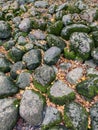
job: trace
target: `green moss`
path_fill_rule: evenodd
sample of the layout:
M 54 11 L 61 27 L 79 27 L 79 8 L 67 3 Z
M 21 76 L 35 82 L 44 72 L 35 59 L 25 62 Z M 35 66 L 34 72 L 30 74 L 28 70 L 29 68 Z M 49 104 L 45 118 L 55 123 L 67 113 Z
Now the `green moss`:
M 76 56 L 74 52 L 75 51 L 70 51 L 66 48 L 64 48 L 64 56 L 65 58 L 75 60 Z
M 15 107 L 19 107 L 20 103 L 20 100 L 16 99 L 13 103 L 13 104 Z
M 48 89 L 49 85 L 43 86 L 39 83 L 37 81 L 33 80 L 33 83 L 36 88 L 42 92 L 45 93 L 47 92 L 47 87 Z
M 48 27 L 47 32 L 51 34 L 60 35 L 61 31 L 63 27 L 63 25 L 62 21 L 58 21 L 52 25 Z
M 50 88 L 48 91 L 48 96 L 50 100 L 51 101 L 56 104 L 60 105 L 64 105 L 66 102 L 66 104 L 75 99 L 75 93 L 73 92 L 69 94 L 66 96 L 67 95 L 60 97 L 55 97 L 50 94 Z
M 60 114 L 60 119 L 57 120 L 53 122 L 48 124 L 49 125 L 43 125 L 41 126 L 41 130 L 47 130 L 53 126 L 59 124 L 61 121 L 62 117 L 61 116 L 61 112 Z
M 64 113 L 64 122 L 67 128 L 71 129 L 72 130 L 76 130 L 73 125 L 70 119 L 67 115 L 65 111 Z
M 67 9 L 67 13 L 71 13 L 72 14 L 76 13 L 80 13 L 80 11 L 77 7 L 70 5 L 69 5 Z

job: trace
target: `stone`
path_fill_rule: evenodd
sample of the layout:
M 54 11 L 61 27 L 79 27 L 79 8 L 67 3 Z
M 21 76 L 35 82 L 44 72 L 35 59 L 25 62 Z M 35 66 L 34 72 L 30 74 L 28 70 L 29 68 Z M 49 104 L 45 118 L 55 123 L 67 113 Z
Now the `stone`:
M 0 73 L 0 97 L 3 97 L 13 95 L 18 92 L 18 88 L 16 87 L 14 82 L 11 80 L 5 75 L 3 74 L 5 73 Z
M 13 18 L 13 22 L 16 26 L 17 28 L 21 22 L 21 17 L 19 16 L 17 16 Z
M 68 4 L 66 3 L 62 3 L 64 4 L 59 5 L 56 10 L 57 12 L 62 10 L 66 10 L 68 8 Z
M 29 70 L 33 70 L 37 68 L 41 63 L 41 51 L 36 49 L 33 49 L 24 54 L 23 58 L 22 59 L 25 63 L 27 67 Z
M 98 102 L 96 102 L 90 109 L 90 114 L 91 122 L 91 126 L 92 130 L 97 130 L 98 128 Z
M 0 99 L 0 130 L 12 130 L 14 127 L 17 121 L 18 117 L 18 108 L 17 104 L 14 103 L 17 102 L 17 99 L 13 98 L 14 99 L 10 98 L 8 99 L 6 98 L 2 99 Z
M 75 97 L 74 91 L 66 84 L 60 80 L 58 80 L 55 82 L 54 83 L 50 88 L 48 91 L 48 95 L 51 101 L 57 104 L 62 105 L 65 103 L 66 103 L 74 99 Z
M 34 36 L 36 40 L 45 40 L 46 36 L 41 30 L 36 30 L 33 32 L 33 36 Z
M 63 22 L 62 21 L 58 21 L 48 27 L 47 30 L 47 31 L 49 34 L 60 35 L 61 31 L 63 27 Z
M 56 6 L 57 5 L 53 4 L 49 6 L 51 7 L 48 8 L 50 14 L 51 14 L 55 13 L 56 7 Z
M 7 57 L 4 57 L 0 56 L 0 71 L 3 72 L 9 72 L 11 67 L 11 62 L 10 61 L 5 58 Z
M 47 129 L 54 125 L 55 123 L 55 125 L 59 123 L 60 123 L 61 119 L 61 114 L 56 108 L 49 106 L 50 107 L 47 106 L 44 119 L 43 120 L 42 125 L 42 129 Z
M 94 99 L 92 98 L 98 94 L 98 76 L 94 77 L 95 76 L 92 77 L 87 79 L 77 84 L 76 89 L 79 94 L 83 96 L 84 96 L 85 99 L 90 101 L 90 100 Z
M 86 60 L 85 63 L 85 65 L 89 67 L 94 68 L 96 67 L 96 65 L 92 59 L 88 60 Z
M 73 23 L 71 14 L 66 14 L 68 15 L 64 15 L 62 18 L 62 21 L 65 26 L 69 25 Z
M 42 98 L 36 93 L 31 90 L 26 90 L 24 93 L 20 103 L 20 107 L 19 112 L 21 117 L 27 122 L 31 125 L 36 126 L 40 125 L 41 121 L 42 123 L 43 114 L 44 102 Z
M 64 117 L 65 123 L 68 129 L 77 130 L 87 130 L 88 126 L 88 115 L 85 109 L 86 108 L 84 108 L 79 104 L 75 102 L 73 102 L 65 106 L 64 113 Z
M 61 70 L 65 70 L 71 68 L 72 64 L 71 63 L 63 62 L 65 63 L 61 63 L 59 66 Z
M 75 51 L 75 52 L 77 55 L 78 56 L 85 60 L 86 58 L 87 60 L 90 56 L 91 49 L 92 49 L 94 45 L 93 40 L 89 37 L 90 36 L 85 33 L 80 32 L 76 32 L 72 34 L 70 38 L 70 46 L 71 50 Z
M 24 36 L 20 36 L 18 39 L 18 44 L 21 45 L 25 45 L 27 42 L 25 37 Z
M 31 22 L 29 18 L 24 18 L 19 25 L 19 29 L 24 32 L 29 32 L 31 28 Z
M 51 34 L 48 34 L 47 37 L 47 39 L 46 39 L 49 46 L 50 47 L 55 46 L 61 49 L 61 51 L 63 51 L 66 45 L 66 44 L 63 40 L 62 38 L 61 40 L 61 38 Z
M 12 49 L 10 49 L 8 53 L 8 57 L 12 59 L 14 62 L 21 61 L 22 59 L 22 55 L 23 57 L 24 52 L 18 48 L 14 46 L 13 45 Z
M 31 77 L 30 73 L 26 72 L 21 72 L 23 73 L 20 73 L 17 79 L 17 80 L 16 84 L 19 88 L 24 89 L 30 85 L 30 75 Z
M 98 47 L 96 48 L 94 48 L 91 53 L 91 57 L 92 56 L 95 63 L 98 64 Z
M 98 76 L 98 70 L 97 70 L 93 68 L 88 68 L 87 71 L 87 76 L 91 76 L 89 77 L 93 76 L 91 77 L 95 76 Z
M 56 63 L 60 57 L 61 51 L 59 48 L 54 46 L 54 47 L 49 48 L 45 53 L 44 56 L 44 60 L 45 64 L 49 65 L 53 65 L 56 64 Z
M 35 81 L 36 81 L 34 84 L 37 89 L 39 89 L 44 92 L 46 91 L 47 87 L 48 86 L 52 83 L 50 82 L 53 82 L 56 76 L 55 72 L 53 68 L 54 67 L 51 67 L 47 65 L 43 65 L 39 67 L 34 71 L 34 76 L 33 76 Z
M 98 31 L 94 31 L 90 34 L 92 34 L 92 37 L 94 41 L 96 47 L 98 47 Z
M 43 1 L 36 1 L 34 4 L 35 7 L 40 8 L 47 8 L 48 7 L 48 3 L 49 2 L 45 1 L 41 0 Z
M 81 67 L 77 67 L 79 68 L 76 68 L 68 72 L 66 76 L 67 81 L 71 83 L 72 84 L 76 84 L 78 81 L 83 75 L 83 69 Z
M 81 19 L 82 19 L 90 23 L 94 22 L 93 21 L 98 19 L 98 9 L 96 8 L 93 8 L 89 9 L 82 11 L 80 15 Z
M 49 130 L 68 130 L 65 126 L 61 125 L 56 125 L 58 126 L 54 126 L 48 129 Z
M 14 63 L 11 68 L 10 73 L 11 79 L 12 77 L 15 81 L 16 77 L 17 79 L 18 73 L 16 72 L 21 71 L 23 70 L 21 69 L 25 69 L 25 65 L 20 61 L 15 63 Z
M 15 41 L 11 39 L 12 40 L 6 41 L 8 42 L 3 43 L 4 48 L 7 50 L 11 49 L 14 45 L 15 47 Z
M 6 22 L 2 20 L 0 20 L 0 39 L 5 39 L 10 37 L 11 35 L 11 29 L 10 25 Z

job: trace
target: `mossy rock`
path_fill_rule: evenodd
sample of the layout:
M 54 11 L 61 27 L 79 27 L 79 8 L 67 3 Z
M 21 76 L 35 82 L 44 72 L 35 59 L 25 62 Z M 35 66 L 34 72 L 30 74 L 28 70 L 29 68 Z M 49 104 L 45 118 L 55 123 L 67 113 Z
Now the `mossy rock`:
M 34 87 L 41 91 L 42 93 L 46 93 L 47 92 L 47 88 L 51 85 L 46 85 L 44 86 L 39 83 L 35 80 L 33 80 Z
M 58 126 L 54 126 L 48 129 L 49 130 L 68 130 L 65 126 L 61 125 L 56 125 Z
M 73 100 L 75 99 L 75 94 L 72 89 L 67 86 L 67 84 L 63 83 L 63 82 L 59 80 L 57 81 L 49 88 L 48 92 L 48 96 L 50 100 L 51 101 L 56 104 L 63 105 L 66 103 L 68 103 Z
M 61 51 L 64 51 L 64 49 L 66 46 L 66 44 L 64 40 L 59 37 L 52 34 L 48 34 L 46 38 L 47 42 L 49 47 L 55 46 L 61 49 Z
M 76 56 L 74 51 L 71 51 L 66 48 L 64 48 L 64 57 L 70 60 L 71 58 L 71 60 L 75 60 Z
M 52 107 L 47 107 L 46 110 L 45 116 L 43 122 L 42 123 L 41 130 L 46 130 L 55 125 L 59 124 L 60 123 L 62 118 L 61 119 L 61 114 L 56 108 Z
M 52 25 L 48 27 L 47 32 L 51 34 L 60 35 L 61 31 L 63 27 L 63 22 L 62 21 L 58 21 Z
M 65 106 L 64 113 L 64 121 L 67 128 L 73 130 L 87 130 L 88 124 L 88 114 L 85 109 L 86 108 L 84 108 L 79 104 L 75 102 L 71 102 L 71 103 Z
M 88 100 L 92 100 L 94 96 L 96 96 L 98 93 L 98 78 L 94 76 L 95 77 L 92 77 L 88 79 L 77 84 L 76 88 L 77 92 L 83 96 Z
M 80 13 L 80 11 L 76 6 L 70 5 L 69 5 L 67 9 L 67 13 L 71 13 L 72 14 L 76 13 Z
M 12 49 L 10 49 L 8 53 L 8 57 L 12 59 L 10 60 L 14 60 L 12 61 L 16 62 L 21 60 L 24 53 L 24 52 L 16 47 L 12 47 Z
M 95 63 L 98 64 L 98 47 L 96 48 L 94 48 L 91 53 L 91 55 Z
M 70 40 L 70 49 L 75 52 L 77 56 L 82 58 L 84 60 L 91 58 L 90 57 L 91 50 L 94 48 L 94 43 L 90 36 L 86 33 L 80 32 L 75 32 L 71 35 Z
M 81 24 L 71 24 L 73 25 L 69 25 L 63 28 L 61 32 L 61 36 L 66 40 L 69 40 L 71 34 L 75 32 L 82 32 L 89 33 L 90 32 L 90 28 L 88 26 Z
M 91 33 L 93 40 L 94 38 L 95 47 L 98 47 L 98 31 L 94 31 Z

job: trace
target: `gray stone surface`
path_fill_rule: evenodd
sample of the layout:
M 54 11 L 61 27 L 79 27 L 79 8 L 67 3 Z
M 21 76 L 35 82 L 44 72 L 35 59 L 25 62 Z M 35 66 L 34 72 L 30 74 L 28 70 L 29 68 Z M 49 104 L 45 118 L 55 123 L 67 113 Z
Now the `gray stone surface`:
M 19 25 L 19 29 L 24 32 L 28 32 L 31 28 L 31 22 L 29 18 L 24 18 Z
M 18 89 L 15 85 L 14 82 L 13 82 L 6 76 L 2 73 L 0 73 L 0 97 L 2 97 L 12 95 L 16 93 L 17 93 Z
M 69 87 L 68 86 L 68 85 L 63 82 L 59 80 L 55 82 L 50 89 L 50 92 L 51 96 L 57 97 L 61 97 L 66 96 L 73 92 L 73 90 Z
M 69 82 L 72 84 L 76 84 L 79 79 L 83 76 L 83 69 L 79 67 L 77 68 L 76 68 L 68 72 L 66 78 L 68 81 Z
M 70 119 L 70 124 L 69 124 L 71 127 L 71 129 L 80 130 L 87 130 L 88 120 L 87 112 L 86 111 L 80 104 L 73 102 L 71 103 L 66 106 L 65 107 L 65 118 L 66 118 L 65 120 L 66 124 L 68 120 L 68 123 Z M 67 127 L 69 127 L 68 125 Z
M 91 107 L 90 112 L 91 122 L 91 126 L 92 130 L 98 130 L 98 102 L 96 103 Z
M 49 84 L 54 80 L 56 75 L 55 76 L 55 72 L 53 68 L 47 65 L 44 65 L 39 67 L 35 70 L 34 75 L 34 79 L 39 83 L 44 86 Z
M 48 7 L 48 3 L 49 2 L 45 1 L 41 0 L 43 1 L 36 1 L 34 4 L 35 7 L 40 8 L 44 8 Z
M 26 72 L 22 72 L 22 74 L 21 72 L 17 79 L 17 82 L 16 83 L 19 88 L 24 89 L 30 85 L 30 75 L 31 77 L 30 73 Z
M 21 117 L 31 125 L 37 126 L 38 125 L 42 122 L 43 111 L 43 107 L 44 101 L 40 98 L 38 94 L 37 94 L 31 90 L 26 90 L 23 95 L 20 105 L 20 113 Z
M 50 35 L 47 35 L 47 40 L 49 47 L 55 46 L 61 49 L 61 51 L 63 51 L 65 46 L 66 46 L 66 44 L 62 38 L 61 40 L 61 38 L 56 36 L 52 34 L 48 34 Z
M 46 108 L 46 111 L 45 116 L 43 120 L 42 125 L 43 127 L 47 127 L 47 126 L 57 123 L 55 122 L 60 122 L 61 119 L 60 115 L 61 117 L 60 112 L 55 108 L 50 106 Z
M 8 99 L 6 98 L 4 99 L 0 99 L 0 130 L 12 130 L 15 125 L 16 121 L 17 123 L 18 113 L 18 108 L 19 107 L 15 106 L 15 103 L 16 99 L 15 98 L 11 99 L 13 98 Z
M 0 39 L 5 39 L 10 37 L 11 35 L 11 30 L 10 25 L 6 22 L 1 20 L 0 23 Z
M 24 54 L 23 58 L 22 58 L 24 62 L 25 62 L 28 69 L 31 70 L 32 70 L 38 67 L 41 63 L 41 51 L 36 49 L 33 49 Z
M 52 47 L 50 48 L 45 52 L 44 57 L 44 62 L 49 65 L 51 65 L 56 64 L 56 63 L 58 60 L 60 56 L 61 52 L 61 50 L 57 47 Z

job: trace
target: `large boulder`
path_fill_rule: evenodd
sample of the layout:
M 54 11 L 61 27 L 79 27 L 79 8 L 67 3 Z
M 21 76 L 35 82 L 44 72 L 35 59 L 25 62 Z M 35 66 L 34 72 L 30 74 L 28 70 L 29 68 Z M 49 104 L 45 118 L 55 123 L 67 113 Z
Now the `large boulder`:
M 6 22 L 4 21 L 0 21 L 0 39 L 5 39 L 10 37 L 11 35 L 11 29 L 10 25 Z
M 41 96 L 31 90 L 26 90 L 23 95 L 22 99 L 20 103 L 20 109 L 19 113 L 20 111 L 20 116 L 31 125 L 35 125 L 34 126 L 40 125 L 41 121 L 42 123 L 43 111 L 44 105 L 44 101 Z
M 10 80 L 7 76 L 2 73 L 0 73 L 0 97 L 3 97 L 12 95 L 18 92 L 18 88 L 15 86 L 14 82 Z
M 18 108 L 17 99 L 13 98 L 14 99 L 10 98 L 11 99 L 4 98 L 6 99 L 0 99 L 0 130 L 12 130 L 16 123 L 18 118 Z

